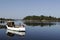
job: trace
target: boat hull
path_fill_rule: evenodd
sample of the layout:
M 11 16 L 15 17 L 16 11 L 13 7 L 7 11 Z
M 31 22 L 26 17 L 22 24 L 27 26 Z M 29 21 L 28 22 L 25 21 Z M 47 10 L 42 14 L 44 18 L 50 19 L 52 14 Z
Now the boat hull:
M 22 36 L 25 35 L 25 32 L 21 32 L 10 30 L 8 30 L 8 28 L 6 33 L 11 32 L 9 33 L 17 34 Z
M 7 29 L 11 30 L 20 31 L 25 31 L 25 27 L 21 27 L 17 28 L 13 27 L 8 27 L 6 24 Z

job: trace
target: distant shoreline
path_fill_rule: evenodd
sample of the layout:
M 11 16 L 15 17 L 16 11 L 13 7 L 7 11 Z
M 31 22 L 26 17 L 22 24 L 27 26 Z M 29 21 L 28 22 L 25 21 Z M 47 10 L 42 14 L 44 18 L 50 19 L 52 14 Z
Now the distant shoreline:
M 26 22 L 60 22 L 60 18 L 58 18 L 50 16 L 46 16 L 42 15 L 41 16 L 37 16 L 33 15 L 35 16 L 27 16 L 22 19 Z

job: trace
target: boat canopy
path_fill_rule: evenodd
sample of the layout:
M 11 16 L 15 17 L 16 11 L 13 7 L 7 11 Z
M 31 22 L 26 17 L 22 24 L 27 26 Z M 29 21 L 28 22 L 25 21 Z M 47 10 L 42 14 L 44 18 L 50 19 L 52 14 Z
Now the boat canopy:
M 15 25 L 16 24 L 12 21 L 8 21 L 7 24 L 9 27 L 14 27 Z

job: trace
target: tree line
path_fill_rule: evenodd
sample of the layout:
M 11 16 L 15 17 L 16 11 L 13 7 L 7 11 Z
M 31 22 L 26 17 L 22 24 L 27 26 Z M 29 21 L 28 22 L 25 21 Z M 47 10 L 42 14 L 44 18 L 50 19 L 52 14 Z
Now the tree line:
M 14 20 L 15 19 L 10 19 L 4 18 L 0 18 L 0 20 L 6 21 L 10 20 Z
M 25 20 L 32 20 L 43 21 L 41 20 L 48 21 L 60 21 L 60 18 L 58 18 L 50 16 L 43 16 L 45 15 L 38 16 L 32 15 L 34 16 L 27 16 L 22 19 Z

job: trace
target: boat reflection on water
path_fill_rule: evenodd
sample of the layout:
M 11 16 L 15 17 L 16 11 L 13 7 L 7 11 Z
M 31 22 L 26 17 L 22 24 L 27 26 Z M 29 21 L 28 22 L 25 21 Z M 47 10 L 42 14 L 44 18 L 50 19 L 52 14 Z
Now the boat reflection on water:
M 8 30 L 6 32 L 9 37 L 12 37 L 16 34 L 22 37 L 26 36 L 25 35 L 25 30 L 24 32 L 20 32 L 11 30 L 6 29 Z
M 7 34 L 9 37 L 13 37 L 15 35 L 12 33 L 8 32 Z

